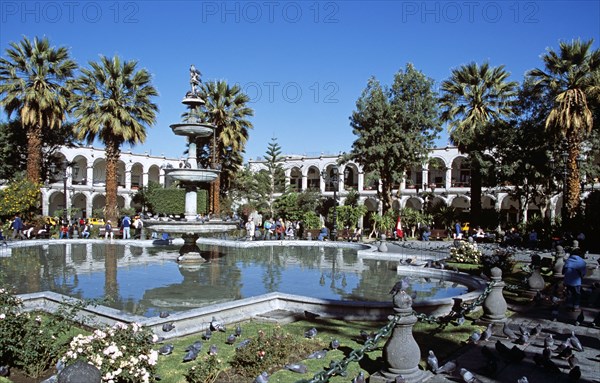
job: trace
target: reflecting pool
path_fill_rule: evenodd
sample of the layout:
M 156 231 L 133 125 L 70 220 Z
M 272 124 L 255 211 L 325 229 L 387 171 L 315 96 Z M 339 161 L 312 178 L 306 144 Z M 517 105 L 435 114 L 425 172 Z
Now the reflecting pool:
M 389 290 L 401 277 L 397 272 L 398 262 L 358 258 L 356 249 L 310 246 L 223 247 L 212 245 L 198 245 L 209 262 L 188 267 L 177 263 L 178 247 L 141 247 L 111 243 L 64 243 L 12 248 L 12 256 L 0 258 L 0 283 L 13 286 L 18 294 L 49 291 L 83 299 L 99 299 L 103 305 L 137 315 L 154 316 L 163 311 L 175 312 L 275 292 L 303 295 L 320 299 L 391 302 Z M 410 283 L 409 292 L 416 301 L 449 297 L 464 294 L 468 289 L 451 281 L 409 276 Z

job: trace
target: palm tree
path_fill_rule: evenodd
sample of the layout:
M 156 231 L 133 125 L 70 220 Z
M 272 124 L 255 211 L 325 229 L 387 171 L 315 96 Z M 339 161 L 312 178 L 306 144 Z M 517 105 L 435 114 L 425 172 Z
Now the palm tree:
M 82 69 L 82 75 L 75 81 L 72 111 L 77 120 L 74 127 L 76 138 L 91 143 L 98 139 L 105 144 L 106 168 L 106 197 L 105 218 L 115 222 L 118 216 L 117 199 L 117 167 L 120 156 L 120 149 L 123 142 L 132 145 L 145 142 L 146 136 L 146 126 L 154 125 L 158 106 L 151 101 L 151 97 L 159 95 L 152 85 L 150 73 L 144 69 L 137 70 L 137 61 L 122 61 L 117 55 L 112 59 L 102 56 L 99 62 L 90 62 L 90 68 Z
M 471 201 L 471 226 L 476 225 L 481 214 L 481 187 L 482 183 L 481 168 L 486 142 L 487 130 L 493 122 L 508 116 L 512 113 L 512 100 L 516 93 L 517 83 L 506 81 L 510 74 L 504 70 L 504 66 L 492 67 L 486 62 L 480 66 L 473 62 L 452 70 L 451 77 L 443 82 L 441 86 L 442 95 L 440 101 L 442 111 L 441 120 L 448 123 L 451 138 L 461 151 L 468 153 L 471 165 L 471 183 L 470 187 Z
M 64 47 L 51 47 L 48 38 L 39 39 L 34 37 L 33 43 L 26 37 L 18 43 L 12 42 L 6 52 L 7 58 L 0 58 L 0 104 L 6 111 L 9 117 L 17 111 L 27 136 L 27 178 L 33 182 L 40 182 L 43 157 L 43 146 L 42 131 L 59 128 L 65 119 L 70 94 L 67 83 L 72 77 L 74 72 L 77 68 L 77 64 L 69 58 L 68 48 Z
M 564 221 L 573 218 L 578 210 L 580 202 L 580 174 L 577 162 L 581 149 L 581 144 L 593 129 L 593 114 L 590 108 L 591 104 L 600 105 L 600 49 L 591 50 L 593 40 L 583 41 L 578 39 L 570 42 L 559 42 L 560 53 L 550 49 L 542 57 L 545 67 L 545 71 L 537 68 L 532 70 L 527 74 L 534 80 L 536 87 L 553 100 L 553 107 L 547 117 L 545 125 L 547 131 L 557 133 L 565 142 L 568 154 L 567 164 L 568 168 L 566 183 L 566 195 L 562 198 L 566 208 L 567 217 L 562 217 Z
M 248 131 L 253 125 L 246 118 L 254 115 L 254 111 L 246 105 L 250 100 L 237 84 L 231 87 L 224 81 L 213 81 L 204 83 L 201 89 L 201 97 L 206 101 L 203 119 L 216 127 L 215 133 L 216 137 L 215 142 L 210 144 L 211 160 L 212 168 L 221 169 L 222 173 L 210 186 L 210 209 L 214 214 L 219 214 L 220 208 L 221 179 L 224 175 L 229 174 L 241 164 L 241 155 L 244 151 L 249 136 Z

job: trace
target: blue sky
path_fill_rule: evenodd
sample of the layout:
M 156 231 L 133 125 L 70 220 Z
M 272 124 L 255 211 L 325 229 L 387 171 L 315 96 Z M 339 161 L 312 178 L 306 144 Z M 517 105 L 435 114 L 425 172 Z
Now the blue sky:
M 541 66 L 540 56 L 549 47 L 557 49 L 559 40 L 595 38 L 594 47 L 598 48 L 600 40 L 600 1 L 594 1 L 212 1 L 8 1 L 0 0 L 0 48 L 4 57 L 8 43 L 20 40 L 24 36 L 47 36 L 53 45 L 68 47 L 74 59 L 84 66 L 104 55 L 136 60 L 153 74 L 153 83 L 161 95 L 155 100 L 160 109 L 156 124 L 149 129 L 146 143 L 133 147 L 133 151 L 180 158 L 185 147 L 185 138 L 173 135 L 169 125 L 178 122 L 185 109 L 180 102 L 189 87 L 189 66 L 193 63 L 203 74 L 203 81 L 220 79 L 239 84 L 250 97 L 254 115 L 245 160 L 263 155 L 272 137 L 276 137 L 284 153 L 314 155 L 349 151 L 355 138 L 349 124 L 349 117 L 370 76 L 376 76 L 383 84 L 390 84 L 394 74 L 409 62 L 439 84 L 450 75 L 451 69 L 472 61 L 480 63 L 487 60 L 494 66 L 504 64 L 515 81 L 521 81 L 526 71 Z M 437 142 L 445 146 L 447 139 L 444 134 Z

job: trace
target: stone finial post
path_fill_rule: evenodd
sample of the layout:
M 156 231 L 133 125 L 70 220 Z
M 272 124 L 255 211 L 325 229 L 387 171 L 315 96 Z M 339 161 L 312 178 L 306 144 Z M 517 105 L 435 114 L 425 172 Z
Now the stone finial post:
M 505 284 L 502 280 L 502 270 L 497 267 L 491 268 L 491 279 L 494 284 L 491 291 L 483 303 L 482 306 L 484 313 L 480 320 L 484 322 L 503 322 L 506 318 L 507 304 L 502 293 Z
M 529 291 L 535 293 L 544 289 L 545 285 L 545 282 L 538 266 L 534 266 L 531 275 L 527 280 Z
M 57 379 L 58 383 L 100 383 L 102 379 L 101 373 L 99 369 L 92 365 L 79 360 L 74 363 L 64 368 L 58 375 Z
M 562 246 L 558 245 L 560 246 L 556 246 L 556 251 L 554 264 L 553 269 L 553 277 L 559 279 L 564 277 L 563 273 L 562 271 L 564 266 L 564 262 L 565 252 Z
M 386 241 L 386 236 L 387 235 L 383 234 L 381 236 L 381 242 L 378 248 L 378 251 L 381 252 L 388 252 L 388 249 Z
M 421 356 L 420 349 L 413 336 L 412 331 L 413 326 L 417 321 L 417 317 L 413 314 L 411 297 L 405 291 L 400 291 L 394 295 L 393 299 L 395 315 L 400 317 L 396 323 L 389 338 L 383 348 L 383 359 L 386 365 L 384 368 L 372 375 L 369 379 L 369 383 L 385 383 L 390 381 L 394 381 L 398 377 L 402 377 L 407 382 L 421 382 L 429 375 L 418 368 L 419 361 Z

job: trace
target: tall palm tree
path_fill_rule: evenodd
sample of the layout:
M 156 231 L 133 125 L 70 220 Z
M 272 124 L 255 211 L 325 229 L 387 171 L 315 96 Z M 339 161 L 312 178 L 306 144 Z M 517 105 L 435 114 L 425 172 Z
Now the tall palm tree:
M 203 83 L 201 90 L 201 97 L 206 101 L 203 119 L 216 127 L 215 133 L 216 137 L 215 142 L 210 145 L 212 167 L 221 169 L 222 173 L 210 186 L 210 208 L 213 213 L 220 214 L 221 177 L 234 171 L 242 163 L 235 159 L 241 159 L 240 154 L 244 152 L 249 135 L 249 130 L 253 127 L 251 122 L 246 119 L 254 115 L 254 111 L 248 107 L 249 97 L 243 93 L 239 85 L 230 86 L 224 81 L 219 80 Z
M 159 94 L 151 83 L 151 75 L 146 69 L 137 70 L 137 61 L 122 61 L 117 55 L 112 59 L 102 56 L 99 62 L 89 62 L 90 68 L 82 69 L 82 75 L 75 81 L 72 111 L 77 120 L 74 127 L 76 137 L 91 144 L 96 138 L 104 143 L 106 160 L 106 198 L 105 217 L 115 222 L 118 216 L 117 199 L 117 167 L 120 156 L 120 149 L 123 142 L 132 145 L 145 142 L 146 136 L 146 126 L 154 125 L 158 106 L 150 100 Z
M 450 78 L 442 82 L 440 103 L 442 110 L 441 120 L 448 123 L 451 140 L 458 146 L 460 151 L 469 153 L 469 157 L 471 165 L 471 183 L 470 187 L 471 201 L 471 221 L 472 227 L 477 224 L 481 214 L 481 188 L 482 184 L 481 167 L 483 160 L 483 153 L 486 148 L 486 132 L 492 122 L 509 116 L 512 112 L 512 101 L 516 93 L 517 83 L 507 81 L 510 74 L 504 70 L 504 66 L 492 67 L 486 62 L 480 66 L 473 62 L 452 70 Z
M 563 202 L 566 206 L 567 217 L 562 217 L 565 221 L 574 217 L 579 208 L 580 200 L 580 174 L 577 161 L 581 151 L 581 143 L 592 130 L 593 126 L 593 114 L 590 108 L 591 104 L 600 106 L 600 49 L 592 50 L 593 40 L 583 41 L 578 39 L 570 42 L 559 42 L 560 52 L 549 49 L 542 57 L 545 67 L 545 71 L 537 68 L 530 71 L 527 75 L 534 80 L 536 85 L 544 94 L 552 99 L 554 105 L 547 117 L 545 126 L 547 130 L 557 133 L 565 141 L 568 154 L 567 164 L 568 170 L 566 182 L 567 186 L 566 190 L 567 195 L 563 196 Z
M 15 112 L 19 113 L 22 124 L 27 136 L 27 178 L 33 182 L 40 182 L 41 176 L 44 143 L 42 137 L 43 131 L 60 127 L 65 118 L 70 94 L 67 83 L 72 77 L 74 72 L 77 68 L 77 64 L 69 58 L 68 48 L 64 47 L 55 48 L 51 46 L 48 38 L 30 40 L 26 37 L 18 43 L 12 42 L 6 52 L 6 58 L 0 58 L 0 104 L 6 111 L 9 117 Z

